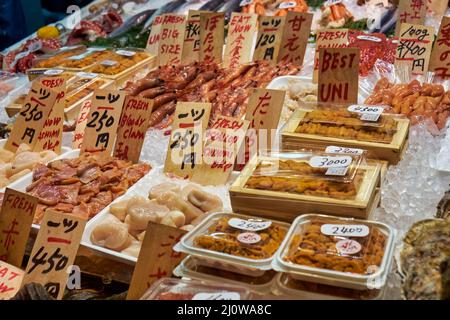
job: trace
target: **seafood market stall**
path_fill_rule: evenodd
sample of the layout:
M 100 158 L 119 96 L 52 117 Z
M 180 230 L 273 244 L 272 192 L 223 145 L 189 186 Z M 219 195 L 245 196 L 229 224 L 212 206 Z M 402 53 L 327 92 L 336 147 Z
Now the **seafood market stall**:
M 0 283 L 11 288 L 0 300 L 136 300 L 381 300 L 450 299 L 450 42 L 450 17 L 448 1 L 200 0 L 113 1 L 97 0 L 57 23 L 45 27 L 0 53 L 0 230 L 9 231 L 0 234 L 0 264 L 20 275 L 15 283 Z M 82 285 L 70 282 L 81 277 Z

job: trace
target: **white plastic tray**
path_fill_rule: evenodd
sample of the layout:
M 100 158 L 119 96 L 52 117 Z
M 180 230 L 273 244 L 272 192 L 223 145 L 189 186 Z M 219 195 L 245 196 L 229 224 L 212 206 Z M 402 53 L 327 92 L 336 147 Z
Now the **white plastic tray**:
M 0 192 L 4 192 L 7 187 L 21 191 L 23 190 L 16 189 L 15 185 L 21 185 L 21 181 L 32 181 L 32 172 L 21 177 L 3 188 L 0 189 Z M 51 160 L 49 162 L 62 158 L 60 157 L 64 157 L 68 154 L 73 151 L 71 148 L 66 147 L 62 146 L 61 149 L 61 154 L 57 157 Z M 0 142 L 0 148 L 3 148 L 6 143 L 7 139 L 1 139 Z
M 81 244 L 99 254 L 124 263 L 131 264 L 135 264 L 138 258 L 126 254 L 93 244 L 90 239 L 91 234 L 96 225 L 104 220 L 108 216 L 110 206 L 116 202 L 128 199 L 134 196 L 139 195 L 147 198 L 150 189 L 154 186 L 164 182 L 172 182 L 178 184 L 182 187 L 191 182 L 185 180 L 171 179 L 165 176 L 162 171 L 163 167 L 152 167 L 152 170 L 134 185 L 122 196 L 118 198 L 92 218 L 86 226 L 81 242 Z M 223 203 L 224 209 L 231 212 L 231 206 L 228 193 L 228 195 L 219 195 Z M 209 187 L 201 186 L 201 188 L 207 192 L 215 194 L 215 187 Z

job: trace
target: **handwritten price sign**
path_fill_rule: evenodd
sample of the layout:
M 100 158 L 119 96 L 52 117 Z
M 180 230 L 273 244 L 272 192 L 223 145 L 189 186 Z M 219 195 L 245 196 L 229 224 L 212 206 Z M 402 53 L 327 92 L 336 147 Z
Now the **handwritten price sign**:
M 444 17 L 442 20 L 439 32 L 432 53 L 430 61 L 430 71 L 434 71 L 437 77 L 444 79 L 450 79 L 450 73 L 449 71 L 450 67 L 450 17 Z
M 428 70 L 434 35 L 434 28 L 420 25 L 408 24 L 406 23 L 401 25 L 399 42 L 397 49 L 395 63 L 396 66 L 404 66 L 414 75 L 422 75 L 429 71 Z
M 267 60 L 275 63 L 278 59 L 282 37 L 285 21 L 285 17 L 261 16 L 259 20 L 257 41 L 256 43 L 255 50 L 253 58 L 254 61 Z

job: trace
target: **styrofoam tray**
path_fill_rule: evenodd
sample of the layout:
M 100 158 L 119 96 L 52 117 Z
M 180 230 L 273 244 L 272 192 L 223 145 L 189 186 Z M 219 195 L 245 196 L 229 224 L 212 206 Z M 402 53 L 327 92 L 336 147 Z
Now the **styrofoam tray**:
M 151 171 L 133 186 L 121 197 L 115 200 L 101 211 L 94 217 L 89 222 L 86 226 L 81 242 L 84 246 L 93 250 L 97 253 L 127 264 L 135 264 L 138 258 L 126 254 L 93 244 L 90 239 L 90 236 L 94 228 L 108 216 L 110 206 L 116 202 L 132 198 L 134 196 L 139 195 L 147 198 L 150 189 L 154 186 L 164 182 L 171 182 L 179 185 L 182 187 L 188 184 L 196 184 L 186 180 L 176 179 L 172 179 L 166 176 L 163 172 L 163 166 L 153 167 Z M 219 196 L 223 203 L 224 210 L 231 212 L 231 206 L 228 191 L 223 191 L 228 187 L 199 186 L 205 191 Z
M 15 189 L 15 187 L 13 186 L 20 185 L 22 180 L 30 181 L 27 179 L 32 179 L 32 172 L 21 177 L 15 181 L 6 186 L 2 188 L 0 188 L 0 192 L 5 192 L 5 188 L 10 188 Z M 61 149 L 61 154 L 57 157 L 51 160 L 50 161 L 50 162 L 58 159 L 64 156 L 65 156 L 72 151 L 72 149 L 67 147 L 62 146 Z M 3 148 L 6 143 L 7 139 L 1 139 L 0 142 L 0 148 Z M 22 190 L 16 189 L 17 190 L 21 191 Z

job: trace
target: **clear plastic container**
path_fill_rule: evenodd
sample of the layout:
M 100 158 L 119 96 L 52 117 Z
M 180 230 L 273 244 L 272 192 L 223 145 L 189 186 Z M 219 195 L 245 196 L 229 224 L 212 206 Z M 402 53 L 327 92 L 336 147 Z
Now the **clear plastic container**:
M 279 273 L 276 278 L 274 292 L 279 295 L 288 298 L 307 300 L 380 300 L 383 298 L 385 290 L 385 286 L 380 289 L 375 289 L 357 290 L 333 286 L 298 280 L 286 273 Z
M 307 214 L 299 217 L 294 221 L 273 263 L 273 268 L 278 271 L 290 273 L 294 279 L 361 290 L 369 288 L 381 288 L 385 283 L 393 252 L 394 231 L 389 226 L 377 222 L 312 214 Z
M 163 278 L 154 283 L 139 300 L 248 300 L 250 294 L 247 289 L 240 287 L 220 284 L 216 282 L 210 282 L 194 280 L 169 278 Z
M 53 68 L 58 67 L 63 60 L 71 56 L 83 54 L 87 50 L 86 46 L 81 45 L 77 46 L 64 47 L 57 51 L 39 57 L 34 60 L 33 64 L 33 68 Z
M 267 219 L 262 219 L 255 217 L 230 213 L 216 213 L 209 216 L 200 224 L 182 238 L 180 242 L 174 247 L 174 250 L 184 252 L 200 259 L 221 262 L 225 271 L 228 265 L 234 266 L 240 268 L 245 275 L 256 270 L 270 270 L 272 261 L 284 238 L 289 227 L 289 224 Z
M 245 184 L 245 188 L 250 189 L 290 193 L 300 195 L 314 196 L 348 200 L 356 199 L 360 191 L 360 187 L 366 173 L 370 175 L 375 170 L 366 170 L 364 155 L 348 154 L 335 154 L 305 149 L 299 152 L 283 151 L 272 151 L 263 153 L 252 160 L 257 162 L 255 167 Z M 360 194 L 358 198 L 364 198 Z
M 242 274 L 240 269 L 228 268 L 226 271 L 221 268 L 215 268 L 209 265 L 205 265 L 203 260 L 201 260 L 192 256 L 188 256 L 181 262 L 173 272 L 177 276 L 190 278 L 203 281 L 214 281 L 220 283 L 225 283 L 248 288 L 251 292 L 263 295 L 270 293 L 275 281 L 277 274 L 277 272 L 270 270 L 263 271 L 262 273 L 258 273 Z
M 391 143 L 397 130 L 397 123 L 394 116 L 386 113 L 388 106 L 379 106 L 378 110 L 375 106 L 351 105 L 333 105 L 321 103 L 316 103 L 312 104 L 302 103 L 299 108 L 292 115 L 282 130 L 283 133 L 308 135 L 313 135 L 350 140 L 354 140 L 387 144 Z
M 147 52 L 137 49 L 121 49 L 113 52 L 106 58 L 100 61 L 89 69 L 87 69 L 91 72 L 98 73 L 111 76 L 119 74 L 124 71 L 134 66 L 138 63 L 151 56 Z

